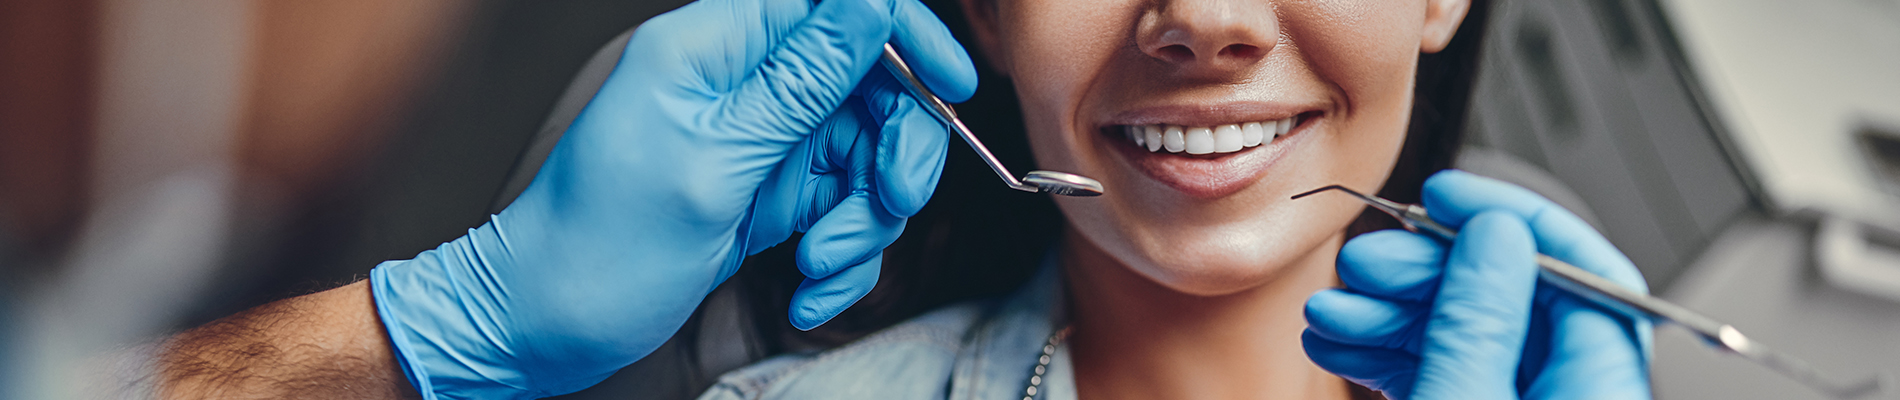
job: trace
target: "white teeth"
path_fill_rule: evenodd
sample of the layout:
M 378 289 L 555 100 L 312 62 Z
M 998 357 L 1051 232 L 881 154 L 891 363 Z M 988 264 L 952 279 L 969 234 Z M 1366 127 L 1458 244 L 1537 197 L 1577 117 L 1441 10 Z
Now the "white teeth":
M 1217 126 L 1213 130 L 1215 152 L 1235 152 L 1245 147 L 1242 145 L 1243 139 L 1243 133 L 1239 125 L 1232 124 Z
M 1215 145 L 1211 129 L 1207 127 L 1190 127 L 1185 129 L 1186 152 L 1190 154 L 1204 154 L 1213 153 L 1215 149 Z
M 1158 151 L 1162 146 L 1163 142 L 1162 137 L 1162 132 L 1159 127 L 1153 125 L 1143 126 L 1146 148 L 1151 152 Z
M 1167 126 L 1164 128 L 1164 147 L 1170 152 L 1180 152 L 1186 149 L 1186 146 L 1183 134 L 1183 129 L 1179 126 Z
M 1300 122 L 1296 116 L 1278 120 L 1209 126 L 1188 126 L 1155 124 L 1124 127 L 1123 134 L 1137 146 L 1152 152 L 1166 151 L 1172 153 L 1204 154 L 1237 152 L 1244 149 L 1273 143 L 1277 137 L 1287 134 Z
M 1259 145 L 1266 140 L 1265 130 L 1260 122 L 1249 122 L 1241 126 L 1242 130 L 1242 145 L 1245 147 L 1251 147 Z

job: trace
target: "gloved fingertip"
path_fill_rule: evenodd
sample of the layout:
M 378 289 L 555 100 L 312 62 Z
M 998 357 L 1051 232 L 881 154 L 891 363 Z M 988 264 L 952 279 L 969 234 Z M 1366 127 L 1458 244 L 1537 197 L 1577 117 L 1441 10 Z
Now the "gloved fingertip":
M 906 225 L 906 219 L 894 217 L 882 210 L 876 198 L 868 193 L 859 193 L 848 197 L 819 218 L 800 241 L 795 259 L 799 270 L 810 278 L 825 278 L 841 270 L 876 260 L 884 249 L 900 237 Z
M 810 308 L 805 305 L 799 305 L 790 313 L 789 318 L 790 323 L 797 329 L 801 331 L 809 331 L 820 326 L 836 316 L 836 313 L 827 313 L 818 309 Z
M 1337 331 L 1342 330 L 1337 326 L 1339 318 L 1348 318 L 1352 316 L 1342 309 L 1347 308 L 1340 303 L 1344 301 L 1341 297 L 1346 295 L 1344 291 L 1337 289 L 1327 289 L 1314 293 L 1305 303 L 1303 309 L 1303 315 L 1308 323 L 1307 333 L 1316 334 L 1331 340 L 1340 340 L 1339 336 L 1345 336 Z
M 1301 337 L 1302 347 L 1310 359 L 1320 366 L 1320 367 L 1336 374 L 1341 373 L 1328 368 L 1333 355 L 1346 345 L 1329 340 L 1309 327 L 1303 331 Z
M 866 262 L 821 279 L 807 279 L 794 291 L 791 308 L 788 312 L 788 318 L 794 327 L 803 330 L 813 329 L 829 321 L 860 300 L 874 288 L 880 275 L 882 255 L 881 253 Z
M 1303 313 L 1310 325 L 1315 325 L 1322 321 L 1329 319 L 1328 313 L 1333 307 L 1333 303 L 1339 301 L 1335 298 L 1344 292 L 1339 289 L 1326 289 L 1316 292 L 1310 296 L 1304 304 Z
M 971 58 L 961 46 L 953 46 L 955 59 L 954 66 L 945 68 L 945 77 L 935 77 L 928 79 L 926 83 L 940 99 L 953 104 L 969 101 L 974 95 L 978 87 L 978 77 Z
M 1495 180 L 1460 169 L 1446 169 L 1433 174 L 1428 177 L 1424 183 L 1425 187 L 1440 188 L 1455 187 L 1470 184 L 1473 182 L 1495 182 Z
M 1389 349 L 1355 346 L 1329 340 L 1309 329 L 1301 334 L 1302 348 L 1314 365 L 1359 385 L 1384 392 L 1392 398 L 1403 399 L 1411 386 L 1411 372 L 1417 369 L 1419 361 L 1416 356 Z
M 1468 220 L 1457 241 L 1453 244 L 1440 291 L 1455 290 L 1482 292 L 1482 298 L 1493 299 L 1507 298 L 1514 302 L 1520 301 L 1529 302 L 1534 292 L 1537 269 L 1535 262 L 1536 248 L 1535 241 L 1526 221 L 1511 212 L 1494 210 L 1480 213 Z
M 892 238 L 872 242 L 861 240 L 855 240 L 850 243 L 824 244 L 808 244 L 803 240 L 799 243 L 800 248 L 795 256 L 795 263 L 800 272 L 808 278 L 817 279 L 825 279 L 861 265 L 880 262 L 882 255 L 882 250 L 894 240 L 897 233 L 874 235 L 887 236 Z M 895 231 L 901 234 L 901 224 Z M 814 242 L 823 242 L 823 240 L 810 240 Z
M 899 99 L 899 107 L 881 131 L 878 155 L 877 180 L 878 196 L 885 210 L 900 218 L 907 218 L 919 212 L 932 196 L 939 182 L 947 156 L 949 134 L 936 119 L 923 110 L 911 99 Z
M 972 58 L 931 9 L 917 0 L 897 0 L 895 16 L 897 27 L 895 34 L 900 51 L 929 89 L 945 101 L 955 103 L 966 101 L 974 95 L 978 79 Z
M 1375 296 L 1417 301 L 1428 298 L 1441 271 L 1447 250 L 1441 242 L 1417 233 L 1394 229 L 1368 233 L 1351 239 L 1341 248 L 1337 261 L 1337 272 L 1343 284 L 1356 291 Z
M 802 331 L 808 331 L 822 325 L 837 316 L 846 307 L 839 307 L 835 305 L 835 295 L 813 293 L 824 281 L 808 278 L 800 284 L 788 315 L 789 322 L 796 328 Z
M 1482 212 L 1472 217 L 1467 223 L 1465 228 L 1460 234 L 1459 242 L 1454 244 L 1454 251 L 1463 250 L 1464 255 L 1489 254 L 1505 254 L 1513 256 L 1529 256 L 1535 253 L 1535 242 L 1527 221 L 1515 213 L 1500 210 Z
M 1510 183 L 1460 170 L 1448 169 L 1434 174 L 1424 182 L 1421 192 L 1421 199 L 1435 221 L 1454 227 L 1462 226 L 1464 222 L 1482 211 L 1497 209 L 1511 211 L 1523 218 L 1529 218 L 1544 209 L 1556 205 L 1537 193 Z
M 1318 292 L 1308 299 L 1304 312 L 1309 325 L 1309 330 L 1329 340 L 1352 345 L 1388 348 L 1404 348 L 1407 344 L 1416 342 L 1404 336 L 1413 332 L 1407 328 L 1424 321 L 1429 308 L 1413 303 L 1397 302 L 1379 299 L 1339 289 L 1331 289 Z

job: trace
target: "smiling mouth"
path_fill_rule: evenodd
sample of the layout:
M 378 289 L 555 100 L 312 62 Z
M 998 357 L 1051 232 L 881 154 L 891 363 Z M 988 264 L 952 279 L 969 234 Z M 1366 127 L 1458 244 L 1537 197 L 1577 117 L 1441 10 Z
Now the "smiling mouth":
M 1116 125 L 1103 127 L 1104 134 L 1117 137 L 1151 153 L 1170 153 L 1178 155 L 1206 155 L 1216 157 L 1270 144 L 1291 132 L 1314 113 L 1310 112 L 1274 120 L 1203 126 L 1188 126 L 1168 124 Z
M 1163 121 L 1142 124 L 1126 123 L 1099 127 L 1103 139 L 1134 168 L 1154 180 L 1191 197 L 1208 199 L 1223 197 L 1246 188 L 1263 177 L 1282 158 L 1301 142 L 1306 135 L 1325 119 L 1325 111 L 1313 110 L 1274 120 L 1216 124 L 1203 126 L 1170 124 Z

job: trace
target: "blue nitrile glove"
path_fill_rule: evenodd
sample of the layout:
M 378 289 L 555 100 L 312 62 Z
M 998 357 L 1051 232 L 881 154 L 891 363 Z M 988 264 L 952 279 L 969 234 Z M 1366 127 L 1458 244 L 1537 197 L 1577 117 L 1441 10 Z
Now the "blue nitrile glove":
M 371 272 L 375 301 L 408 378 L 428 398 L 530 398 L 572 392 L 594 384 L 649 353 L 676 331 L 708 293 L 735 272 L 743 258 L 805 231 L 797 255 L 798 268 L 809 278 L 795 293 L 790 318 L 797 327 L 809 329 L 831 318 L 869 291 L 877 280 L 882 249 L 898 237 L 906 218 L 919 211 L 935 187 L 947 149 L 948 133 L 876 64 L 884 42 L 895 42 L 927 84 L 949 101 L 968 99 L 976 86 L 973 64 L 938 19 L 917 0 L 828 0 L 815 7 L 807 0 L 705 0 L 649 20 L 636 31 L 612 75 L 562 138 L 525 192 L 487 224 L 412 260 L 386 262 Z
M 1537 281 L 1536 252 L 1543 252 L 1638 291 L 1647 291 L 1642 277 L 1627 258 L 1577 216 L 1526 189 L 1459 171 L 1444 171 L 1426 180 L 1423 201 L 1435 221 L 1462 230 L 1450 246 L 1417 233 L 1395 230 L 1370 233 L 1350 240 L 1340 252 L 1337 271 L 1346 288 L 1321 291 L 1308 300 L 1306 312 L 1310 326 L 1302 338 L 1310 359 L 1323 368 L 1396 399 L 1649 399 L 1648 363 L 1651 323 L 1622 316 Z

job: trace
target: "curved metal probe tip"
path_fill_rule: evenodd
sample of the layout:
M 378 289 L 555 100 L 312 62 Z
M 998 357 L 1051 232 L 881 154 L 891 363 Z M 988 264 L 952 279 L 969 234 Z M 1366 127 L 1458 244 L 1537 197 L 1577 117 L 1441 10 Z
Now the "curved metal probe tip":
M 1341 190 L 1360 197 L 1364 197 L 1365 196 L 1341 185 L 1329 185 L 1291 196 L 1290 200 L 1295 200 L 1329 190 Z
M 1456 236 L 1456 231 L 1446 227 L 1427 217 L 1423 208 L 1413 205 L 1403 204 L 1375 196 L 1367 195 L 1343 186 L 1335 184 L 1308 191 L 1292 196 L 1291 200 L 1295 200 L 1322 192 L 1335 190 L 1347 193 L 1371 207 L 1385 213 L 1399 221 L 1407 230 L 1433 234 L 1445 239 L 1449 240 Z
M 1040 191 L 1065 196 L 1088 197 L 1099 196 L 1105 193 L 1102 186 L 1097 180 L 1074 174 L 1059 172 L 1038 170 L 1030 172 L 1021 180 Z
M 1373 207 L 1387 213 L 1400 220 L 1410 222 L 1405 216 L 1406 206 L 1383 198 L 1367 195 L 1343 186 L 1335 184 L 1326 186 L 1294 195 L 1290 199 L 1295 200 L 1323 192 L 1333 190 L 1341 191 L 1351 195 Z

